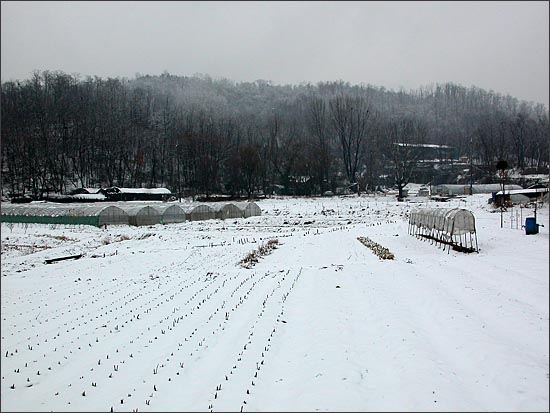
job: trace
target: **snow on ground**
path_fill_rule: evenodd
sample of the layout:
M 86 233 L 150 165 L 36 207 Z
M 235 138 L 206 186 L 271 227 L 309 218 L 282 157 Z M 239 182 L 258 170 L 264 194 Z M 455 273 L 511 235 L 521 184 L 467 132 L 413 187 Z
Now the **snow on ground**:
M 279 198 L 259 201 L 263 215 L 246 219 L 194 222 L 146 227 L 112 226 L 104 230 L 90 226 L 2 225 L 1 330 L 1 411 L 236 411 L 549 411 L 549 205 L 537 210 L 540 234 L 527 236 L 521 228 L 511 228 L 518 212 L 523 220 L 534 212 L 524 209 L 504 216 L 504 228 L 500 228 L 500 217 L 487 202 L 488 195 L 475 195 L 445 203 L 429 203 L 425 198 L 410 198 L 408 202 L 396 202 L 395 197 Z M 407 234 L 408 212 L 418 206 L 467 208 L 474 213 L 478 230 L 479 255 L 445 250 Z M 280 245 L 248 270 L 238 262 L 272 238 Z M 356 237 L 368 237 L 394 253 L 395 260 L 381 260 Z M 45 259 L 83 253 L 83 258 L 44 264 Z

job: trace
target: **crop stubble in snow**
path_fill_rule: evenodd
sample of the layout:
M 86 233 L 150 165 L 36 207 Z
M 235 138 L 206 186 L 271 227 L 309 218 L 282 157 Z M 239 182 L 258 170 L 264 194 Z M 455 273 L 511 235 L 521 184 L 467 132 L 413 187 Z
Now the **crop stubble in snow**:
M 151 227 L 112 227 L 108 229 L 36 226 L 9 228 L 2 223 L 2 410 L 35 411 L 53 410 L 138 411 L 381 410 L 542 410 L 548 406 L 548 233 L 528 237 L 520 230 L 500 229 L 500 217 L 485 206 L 485 197 L 475 195 L 459 205 L 472 209 L 477 220 L 480 254 L 444 253 L 435 246 L 407 235 L 407 213 L 414 206 L 385 198 L 273 199 L 260 202 L 264 215 L 243 220 L 191 222 Z M 279 246 L 248 269 L 238 263 L 272 239 L 280 240 Z M 365 236 L 393 252 L 394 260 L 381 260 L 356 239 Z M 44 265 L 44 259 L 82 252 L 84 258 Z M 548 218 L 548 206 L 538 211 L 540 221 Z M 16 244 L 39 247 L 16 249 Z

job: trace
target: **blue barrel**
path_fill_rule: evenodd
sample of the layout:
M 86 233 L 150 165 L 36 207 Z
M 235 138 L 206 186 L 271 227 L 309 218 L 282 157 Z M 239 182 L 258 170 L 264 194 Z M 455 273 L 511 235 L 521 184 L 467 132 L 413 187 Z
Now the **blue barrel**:
M 527 217 L 525 221 L 525 229 L 526 235 L 535 234 L 539 233 L 538 228 L 538 224 L 536 223 L 536 219 L 533 217 Z

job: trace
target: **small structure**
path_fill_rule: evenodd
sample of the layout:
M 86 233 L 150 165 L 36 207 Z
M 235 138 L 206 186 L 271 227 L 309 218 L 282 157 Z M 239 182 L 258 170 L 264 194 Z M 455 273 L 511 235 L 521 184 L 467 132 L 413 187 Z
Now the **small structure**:
M 76 188 L 70 191 L 68 195 L 82 195 L 97 194 L 102 192 L 102 188 L 86 188 L 82 187 L 80 188 Z
M 166 201 L 172 195 L 171 191 L 166 188 L 127 188 L 111 187 L 105 189 L 104 192 L 109 202 L 110 201 L 138 201 L 140 200 L 144 201 L 155 200 Z
M 447 208 L 423 208 L 412 211 L 409 218 L 409 234 L 428 239 L 443 246 L 443 250 L 447 246 L 456 250 L 464 252 L 478 252 L 477 235 L 475 225 L 475 219 L 472 213 L 468 210 L 456 208 L 451 209 Z
M 417 194 L 417 196 L 422 197 L 426 197 L 430 195 L 430 191 L 429 187 L 425 186 L 421 186 L 418 191 Z
M 30 196 L 22 194 L 12 194 L 10 195 L 11 199 L 11 203 L 21 204 L 22 203 L 28 203 L 32 202 L 33 199 Z
M 104 190 L 100 188 L 76 188 L 69 192 L 69 195 L 63 200 L 60 202 L 98 202 L 107 200 Z
M 501 205 L 501 203 L 505 203 L 506 201 L 510 201 L 514 203 L 522 203 L 527 197 L 529 201 L 544 197 L 550 190 L 546 187 L 538 188 L 519 189 L 511 190 L 499 191 L 495 193 L 492 198 L 493 202 L 497 205 Z

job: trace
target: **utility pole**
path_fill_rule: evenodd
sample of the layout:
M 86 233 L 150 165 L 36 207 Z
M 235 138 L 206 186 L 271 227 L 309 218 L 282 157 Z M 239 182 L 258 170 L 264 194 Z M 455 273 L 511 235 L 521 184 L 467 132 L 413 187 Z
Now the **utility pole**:
M 472 153 L 473 153 L 472 149 L 473 143 L 473 139 L 471 135 L 470 140 L 470 183 L 470 195 L 473 195 L 473 162 Z
M 506 175 L 505 171 L 508 167 L 508 165 L 507 161 L 503 160 L 499 160 L 496 165 L 496 168 L 499 172 L 500 179 L 501 181 L 502 195 L 502 199 L 500 207 L 501 217 L 500 215 L 501 221 L 501 228 L 503 228 L 503 213 L 505 209 L 505 181 Z
M 176 151 L 177 167 L 177 171 L 178 191 L 178 202 L 181 202 L 181 188 L 180 169 L 180 163 L 179 148 L 179 144 L 176 144 Z

